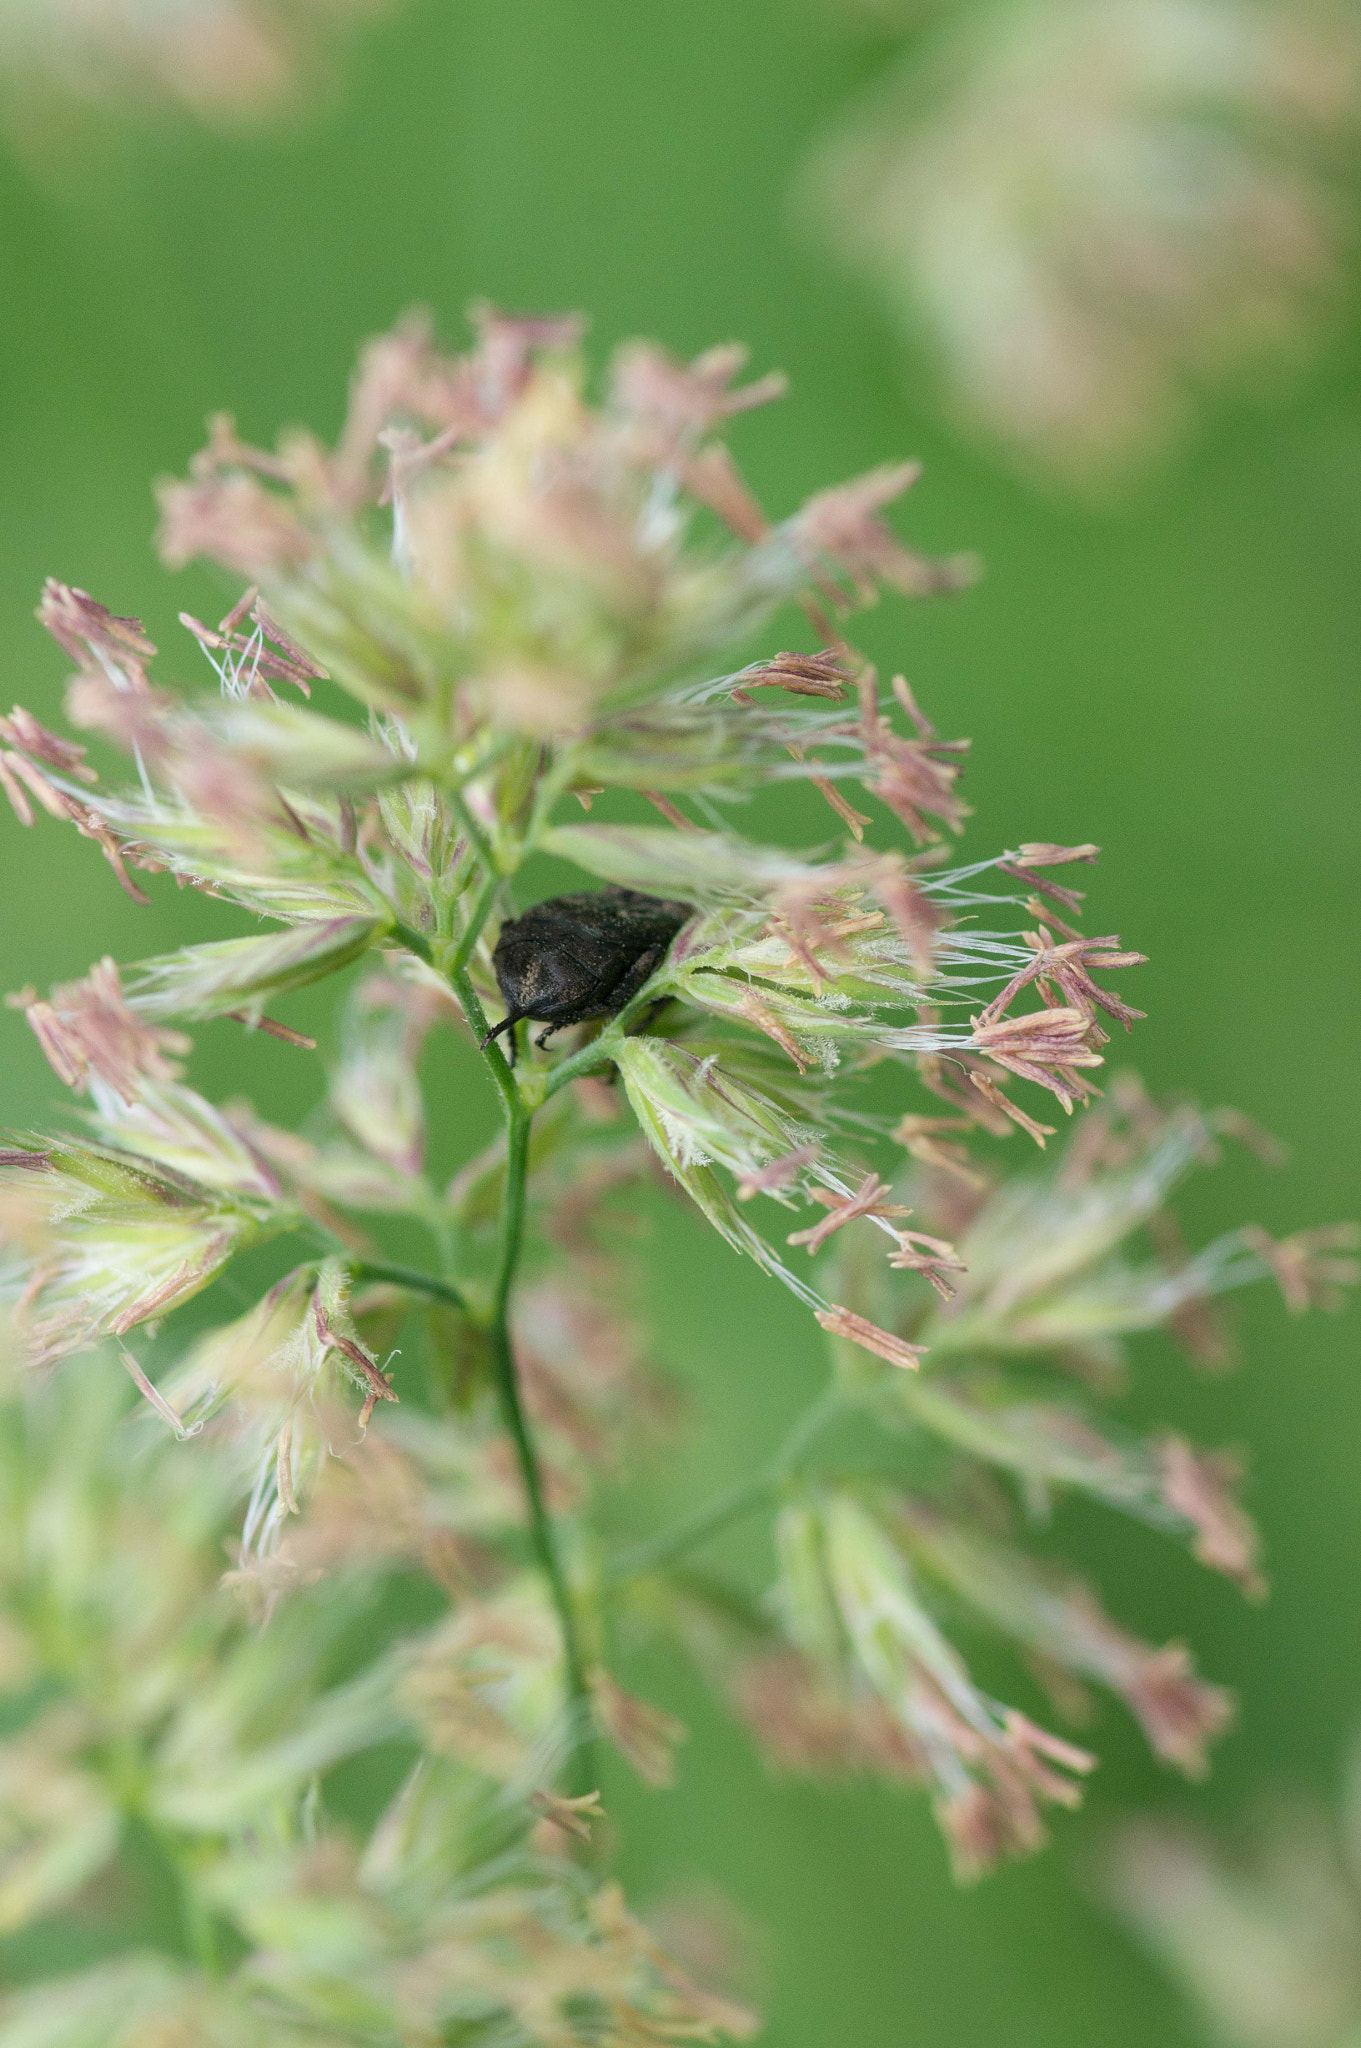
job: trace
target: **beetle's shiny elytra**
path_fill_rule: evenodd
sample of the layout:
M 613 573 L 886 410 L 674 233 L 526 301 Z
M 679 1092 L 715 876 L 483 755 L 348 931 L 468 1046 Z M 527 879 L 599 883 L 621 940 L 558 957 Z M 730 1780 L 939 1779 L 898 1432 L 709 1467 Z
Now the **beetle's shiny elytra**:
M 587 1020 L 615 1015 L 627 1005 L 659 967 L 673 938 L 692 914 L 692 906 L 611 885 L 600 891 L 568 894 L 542 902 L 503 924 L 493 955 L 493 967 L 508 1014 L 484 1037 L 483 1046 L 506 1032 L 513 1064 L 515 1047 L 514 1027 L 523 1018 L 545 1025 L 534 1043 L 541 1048 L 556 1030 Z

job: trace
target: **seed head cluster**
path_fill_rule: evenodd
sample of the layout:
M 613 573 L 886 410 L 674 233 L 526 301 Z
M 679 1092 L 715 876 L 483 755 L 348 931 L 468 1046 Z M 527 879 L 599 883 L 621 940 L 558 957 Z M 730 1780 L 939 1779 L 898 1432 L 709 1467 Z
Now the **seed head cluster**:
M 245 585 L 216 627 L 186 615 L 182 658 L 212 673 L 206 690 L 168 689 L 140 623 L 54 581 L 38 613 L 75 666 L 66 701 L 80 744 L 17 709 L 0 723 L 0 780 L 20 826 L 74 824 L 138 902 L 164 878 L 258 916 L 259 934 L 204 942 L 12 998 L 82 1110 L 75 1130 L 11 1134 L 0 1151 L 0 1297 L 37 1488 L 99 1472 L 101 1569 L 128 1577 L 74 1651 L 85 1720 L 34 1719 L 0 1759 L 12 1796 L 35 1876 L 11 1923 L 53 1910 L 114 1853 L 122 1757 L 136 1755 L 138 1800 L 184 1886 L 195 1971 L 98 1967 L 72 1995 L 155 2024 L 228 2040 L 238 2000 L 267 2042 L 438 2037 L 513 2044 L 741 2037 L 751 2016 L 689 1984 L 575 1855 L 600 1813 L 593 1746 L 608 1743 L 649 1782 L 669 1781 L 682 1728 L 617 1674 L 639 1633 L 678 1640 L 781 1769 L 870 1773 L 926 1787 L 962 1876 L 1040 1844 L 1045 1806 L 1076 1804 L 1095 1754 L 980 1689 L 947 1631 L 961 1612 L 1012 1639 L 1063 1716 L 1093 1683 L 1123 1699 L 1162 1759 L 1197 1772 L 1230 1707 L 1179 1643 L 1143 1643 L 1075 1576 L 1031 1555 L 1022 1528 L 1065 1492 L 1089 1496 L 1177 1539 L 1255 1596 L 1261 1566 L 1226 1463 L 1173 1436 L 1135 1439 L 1102 1414 L 1133 1334 L 1164 1325 L 1222 1363 L 1221 1293 L 1271 1275 L 1293 1309 L 1330 1300 L 1354 1272 L 1336 1230 L 1276 1242 L 1248 1228 L 1192 1253 L 1165 1211 L 1175 1183 L 1245 1126 L 1107 1079 L 1108 1040 L 1141 1016 L 1107 982 L 1143 959 L 1114 935 L 1085 938 L 1070 871 L 1098 849 L 1034 841 L 961 863 L 963 740 L 942 740 L 900 675 L 886 689 L 842 629 L 882 588 L 916 598 L 962 587 L 974 566 L 909 549 L 885 516 L 916 470 L 895 464 L 769 519 L 717 432 L 781 390 L 724 347 L 684 365 L 649 343 L 623 348 L 593 400 L 574 319 L 520 320 L 477 308 L 471 352 L 451 358 L 413 321 L 365 350 L 335 448 L 298 432 L 258 451 L 221 417 L 186 480 L 162 488 L 162 550 L 172 567 L 202 557 Z M 653 1454 L 678 1418 L 636 1312 L 637 1223 L 674 1196 L 797 1298 L 829 1360 L 826 1393 L 734 1501 L 623 1542 L 602 1518 L 601 1484 Z M 190 1027 L 225 1019 L 315 1051 L 275 1010 L 302 986 L 337 978 L 323 1108 L 289 1130 L 189 1086 Z M 445 1180 L 430 1163 L 425 1082 L 456 1037 L 504 1114 L 503 1134 Z M 363 1845 L 328 1807 L 333 1765 L 400 1736 L 424 1759 Z M 771 1517 L 776 1576 L 761 1602 L 694 1570 L 694 1547 L 736 1511 Z M 827 844 L 803 851 L 743 836 L 734 809 L 764 786 L 798 781 L 826 805 Z M 372 1639 L 382 1590 L 416 1574 L 440 1612 L 416 1637 Z M 865 1474 L 827 1463 L 839 1422 L 854 1414 L 879 1447 Z M 578 885 L 536 910 L 525 887 L 540 854 L 574 868 Z M 253 1304 L 216 1285 L 248 1248 L 272 1282 Z M 66 1595 L 15 1566 L 14 1613 Z M 100 1691 L 109 1658 L 128 1660 L 128 1707 Z M 346 1631 L 351 1675 L 322 1681 L 335 1631 Z M 1042 1149 L 1039 1167 L 1005 1170 L 999 1140 Z M 231 1525 L 230 1572 L 214 1594 L 211 1553 Z M 72 1439 L 72 1386 L 98 1390 Z M 122 1413 L 130 1382 L 160 1418 Z

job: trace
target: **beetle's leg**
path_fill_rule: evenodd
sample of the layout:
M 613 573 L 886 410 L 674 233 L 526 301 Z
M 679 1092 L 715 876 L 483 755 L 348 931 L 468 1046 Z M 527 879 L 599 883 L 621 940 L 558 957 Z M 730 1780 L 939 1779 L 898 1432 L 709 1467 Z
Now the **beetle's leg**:
M 479 1050 L 485 1051 L 491 1042 L 503 1034 L 507 1034 L 507 1062 L 513 1069 L 516 1065 L 518 1048 L 515 1028 L 521 1020 L 524 1013 L 517 1011 L 511 1011 L 498 1023 L 488 1031 L 479 1042 Z
M 609 999 L 611 1014 L 618 1014 L 644 986 L 658 968 L 667 950 L 667 944 L 659 944 L 650 948 L 636 959 L 625 974 L 610 992 Z
M 547 1024 L 533 1041 L 535 1049 L 543 1049 L 552 1035 L 563 1027 L 562 1022 Z

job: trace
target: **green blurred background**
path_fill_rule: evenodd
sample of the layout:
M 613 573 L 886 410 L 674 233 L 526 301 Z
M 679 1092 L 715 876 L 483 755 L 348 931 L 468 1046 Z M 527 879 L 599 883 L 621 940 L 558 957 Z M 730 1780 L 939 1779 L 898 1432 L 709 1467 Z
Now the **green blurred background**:
M 39 175 L 0 156 L 0 689 L 55 718 L 65 664 L 31 619 L 43 574 L 82 584 L 174 648 L 176 609 L 222 610 L 207 582 L 165 579 L 151 558 L 149 477 L 184 466 L 208 410 L 231 406 L 250 440 L 295 420 L 333 431 L 356 344 L 414 301 L 431 306 L 450 340 L 476 295 L 518 310 L 586 308 L 601 357 L 622 336 L 652 333 L 683 354 L 737 336 L 792 377 L 792 398 L 740 425 L 737 453 L 772 510 L 890 456 L 921 455 L 927 470 L 899 525 L 927 547 L 980 551 L 987 579 L 957 602 L 882 606 L 860 635 L 876 658 L 904 669 L 943 731 L 973 735 L 971 851 L 1028 838 L 1100 841 L 1087 928 L 1120 931 L 1153 956 L 1126 991 L 1151 1013 L 1134 1047 L 1149 1082 L 1239 1106 L 1290 1142 L 1292 1163 L 1278 1175 L 1236 1158 L 1191 1192 L 1184 1214 L 1199 1238 L 1246 1217 L 1280 1230 L 1354 1213 L 1358 708 L 1354 678 L 1361 530 L 1361 348 L 1344 338 L 1286 404 L 1217 411 L 1187 457 L 1101 513 L 1036 494 L 947 430 L 871 299 L 852 296 L 791 227 L 788 188 L 823 113 L 883 58 L 787 0 L 419 0 L 364 35 L 324 103 L 270 131 L 222 140 L 178 120 L 73 129 Z M 1102 1576 L 1113 1611 L 1145 1634 L 1192 1638 L 1207 1673 L 1239 1690 L 1243 1709 L 1207 1787 L 1189 1791 L 1160 1774 L 1114 1709 L 1098 1729 L 1104 1761 L 1087 1805 L 1045 1857 L 958 1893 L 919 1800 L 772 1783 L 680 1670 L 640 1664 L 634 1678 L 690 1722 L 678 1788 L 662 1795 L 609 1784 L 627 1885 L 640 1901 L 712 1882 L 755 1927 L 772 2048 L 1152 2047 L 1196 2038 L 1176 1998 L 1090 1900 L 1090 1873 L 1103 1828 L 1136 1806 L 1231 1814 L 1264 1783 L 1327 1789 L 1361 1712 L 1356 1317 L 1294 1324 L 1265 1296 L 1243 1314 L 1245 1366 L 1232 1380 L 1199 1380 L 1150 1344 L 1130 1410 L 1251 1451 L 1250 1505 L 1265 1529 L 1274 1596 L 1255 1610 L 1145 1533 L 1065 1510 L 1064 1542 Z M 690 1221 L 669 1213 L 652 1246 L 662 1356 L 695 1393 L 695 1421 L 665 1474 L 665 1511 L 736 1474 L 774 1442 L 818 1378 L 819 1348 L 796 1308 Z M 2 819 L 4 986 L 75 976 L 105 950 L 127 959 L 243 927 L 226 911 L 159 885 L 150 911 L 123 898 L 94 850 L 45 819 L 27 834 Z M 315 1061 L 221 1025 L 202 1032 L 197 1078 L 284 1118 L 320 1083 Z M 20 1017 L 0 1013 L 6 1122 L 40 1121 L 56 1090 Z M 448 1054 L 447 1116 L 466 1141 L 491 1127 L 475 1073 Z M 799 796 L 781 804 L 780 829 L 821 840 L 828 823 Z M 754 1537 L 732 1536 L 729 1559 L 752 1565 Z M 184 645 L 162 670 L 195 675 Z

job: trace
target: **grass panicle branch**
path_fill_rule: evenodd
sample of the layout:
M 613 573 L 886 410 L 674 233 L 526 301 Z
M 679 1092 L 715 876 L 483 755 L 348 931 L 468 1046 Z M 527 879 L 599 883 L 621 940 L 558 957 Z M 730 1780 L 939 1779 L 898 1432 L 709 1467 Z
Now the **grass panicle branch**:
M 941 737 L 902 676 L 882 680 L 844 637 L 847 615 L 885 589 L 912 598 L 964 588 L 971 562 L 923 556 L 888 519 L 916 466 L 890 463 L 774 519 L 755 503 L 720 436 L 728 418 L 776 392 L 725 348 L 683 364 L 649 343 L 622 349 L 594 400 L 574 319 L 518 320 L 482 307 L 462 358 L 410 321 L 365 351 L 340 442 L 248 449 L 223 415 L 187 478 L 161 493 L 166 561 L 206 560 L 245 586 L 218 627 L 190 624 L 222 688 L 186 699 L 155 684 L 141 623 L 54 581 L 38 613 L 72 662 L 68 717 L 130 760 L 121 784 L 21 707 L 0 720 L 0 786 L 23 829 L 73 825 L 139 900 L 166 875 L 275 926 L 14 997 L 60 1081 L 85 1099 L 76 1130 L 8 1135 L 0 1152 L 0 1318 L 16 1360 L 57 1370 L 0 1384 L 0 1648 L 26 1706 L 0 1747 L 0 1836 L 36 1846 L 0 1886 L 7 1926 L 70 1910 L 117 1857 L 129 1773 L 149 1828 L 175 1848 L 190 1961 L 118 1959 L 132 2038 L 246 2038 L 267 2005 L 280 2043 L 324 2025 L 343 2048 L 438 2036 L 616 2048 L 641 2040 L 747 2038 L 754 2016 L 686 1980 L 571 1848 L 593 1834 L 607 1746 L 650 1784 L 670 1783 L 681 1726 L 619 1676 L 649 1631 L 687 1654 L 781 1771 L 872 1775 L 926 1792 L 961 1879 L 1041 1846 L 1048 1809 L 1076 1804 L 1095 1756 L 979 1688 L 949 1629 L 961 1614 L 1053 1676 L 1056 1719 L 1090 1683 L 1116 1694 L 1164 1762 L 1198 1774 L 1232 1707 L 1180 1642 L 1144 1642 L 1028 1543 L 1036 1510 L 1069 1493 L 1139 1518 L 1256 1597 L 1265 1581 L 1231 1460 L 1170 1433 L 1131 1436 L 1103 1405 L 1140 1332 L 1168 1328 L 1200 1363 L 1227 1363 L 1226 1291 L 1271 1279 L 1292 1312 L 1335 1305 L 1356 1271 L 1348 1228 L 1232 1231 L 1193 1251 L 1169 1210 L 1179 1184 L 1247 1123 L 1151 1099 L 1107 1054 L 1141 1016 L 1110 984 L 1144 956 L 1079 928 L 1095 845 L 1032 841 L 952 864 L 967 742 Z M 639 1320 L 637 1220 L 659 1180 L 799 1306 L 830 1377 L 770 1458 L 670 1526 L 612 1533 L 609 1482 L 643 1472 L 676 1415 Z M 314 1055 L 273 1009 L 328 976 L 339 993 L 322 1108 L 292 1130 L 187 1085 L 188 1025 L 231 1016 Z M 441 1184 L 431 1165 L 422 1059 L 432 1032 L 470 1033 L 500 1106 L 503 1132 Z M 743 837 L 730 815 L 760 789 L 796 780 L 834 812 L 849 841 L 804 850 Z M 701 1544 L 763 1512 L 776 1561 L 762 1599 L 692 1567 Z M 345 1763 L 406 1743 L 420 1762 L 377 1820 L 345 1811 Z M 52 1999 L 111 2003 L 102 1962 L 68 1989 L 39 1986 L 0 2013 L 0 2040 L 55 2039 Z M 213 1283 L 262 1246 L 286 1269 L 241 1313 Z M 572 864 L 581 885 L 516 913 L 513 896 L 540 855 Z M 869 1066 L 906 1096 L 881 1116 L 852 1087 Z M 820 646 L 749 659 L 793 622 L 814 622 Z M 811 1455 L 849 1413 L 858 1421 L 846 1469 Z M 412 1573 L 429 1584 L 433 1621 L 399 1631 Z M 413 1229 L 439 1248 L 434 1273 L 405 1262 Z M 299 1233 L 323 1250 L 288 1268 Z

